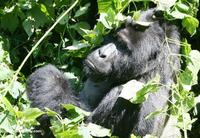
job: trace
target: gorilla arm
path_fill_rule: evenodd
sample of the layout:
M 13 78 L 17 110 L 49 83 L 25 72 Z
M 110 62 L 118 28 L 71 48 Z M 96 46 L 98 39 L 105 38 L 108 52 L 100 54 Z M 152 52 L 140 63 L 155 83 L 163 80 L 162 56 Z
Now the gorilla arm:
M 65 103 L 69 103 L 73 104 L 77 106 L 80 106 L 80 104 L 70 88 L 68 80 L 65 77 L 63 73 L 58 70 L 55 66 L 49 64 L 36 70 L 33 74 L 30 75 L 27 81 L 27 93 L 29 98 L 32 103 L 31 102 L 32 107 L 37 107 L 43 110 L 44 110 L 45 106 L 59 113 L 61 113 L 61 108 L 60 104 Z M 85 106 L 82 103 L 81 106 Z
M 90 78 L 84 83 L 84 87 L 83 89 L 80 93 L 80 96 L 79 96 L 82 102 L 83 102 L 87 105 L 90 110 L 93 109 L 98 106 L 98 105 L 107 92 L 111 89 L 111 83 L 107 80 L 102 81 L 98 82 L 95 82 L 90 79 Z

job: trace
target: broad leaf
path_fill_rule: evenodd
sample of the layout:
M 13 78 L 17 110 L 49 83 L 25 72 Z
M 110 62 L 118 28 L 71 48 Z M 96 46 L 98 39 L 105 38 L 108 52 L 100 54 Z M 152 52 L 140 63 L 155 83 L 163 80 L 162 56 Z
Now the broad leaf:
M 76 18 L 86 13 L 87 12 L 89 7 L 90 7 L 90 3 L 85 4 L 82 8 L 81 6 L 80 9 L 76 11 L 74 18 L 75 17 Z
M 198 84 L 197 83 L 197 76 L 198 72 L 200 69 L 200 52 L 196 50 L 192 50 L 189 55 L 191 61 L 188 65 L 187 67 L 192 73 L 192 79 L 193 77 L 192 81 L 192 85 Z
M 8 110 L 12 115 L 16 115 L 16 112 L 12 105 L 11 104 L 9 100 L 8 102 L 8 99 L 6 97 L 2 97 L 1 100 L 4 105 L 5 105 L 7 111 Z
M 44 114 L 44 112 L 37 108 L 29 108 L 23 111 L 23 117 L 25 121 L 29 122 L 35 120 L 35 119 L 43 114 Z
M 106 13 L 107 12 L 109 8 L 113 8 L 113 5 L 112 0 L 98 0 L 98 12 L 101 13 Z
M 1 27 L 5 29 L 7 29 L 12 33 L 16 30 L 19 23 L 19 20 L 17 16 L 15 15 L 17 14 L 9 13 L 7 15 L 6 13 L 3 17 L 2 15 L 1 22 Z
M 185 29 L 186 27 L 186 29 L 190 34 L 191 36 L 195 34 L 196 33 L 196 29 L 199 25 L 199 21 L 195 18 L 191 16 L 187 17 L 185 17 L 182 22 L 182 25 Z
M 23 27 L 29 37 L 31 37 L 34 32 L 35 28 L 34 21 L 31 17 L 28 17 L 25 21 L 24 19 L 23 26 Z

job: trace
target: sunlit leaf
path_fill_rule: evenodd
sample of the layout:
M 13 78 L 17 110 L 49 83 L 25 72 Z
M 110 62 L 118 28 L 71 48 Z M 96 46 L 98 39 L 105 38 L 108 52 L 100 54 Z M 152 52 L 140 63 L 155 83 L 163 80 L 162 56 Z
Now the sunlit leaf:
M 87 12 L 89 7 L 90 7 L 90 3 L 85 4 L 82 8 L 81 6 L 80 9 L 76 11 L 74 18 L 75 17 L 76 18 L 86 13 Z
M 69 50 L 77 50 L 87 47 L 91 46 L 90 45 L 86 43 L 78 43 L 76 44 L 75 44 L 71 46 L 68 46 L 64 49 Z
M 85 31 L 83 30 L 89 30 L 90 29 L 90 25 L 86 22 L 81 22 L 77 23 L 71 26 L 72 27 L 69 27 L 74 29 L 82 36 L 86 35 Z
M 187 13 L 189 10 L 190 9 L 189 6 L 183 3 L 180 2 L 176 4 L 176 7 L 179 11 Z
M 5 63 L 2 63 L 0 64 L 0 81 L 8 80 L 12 76 L 14 72 Z M 1 53 L 0 53 L 1 54 Z M 1 56 L 1 55 L 0 56 Z M 0 57 L 1 58 L 1 57 Z
M 8 117 L 7 115 L 2 113 L 1 115 L 0 113 L 0 123 L 1 121 L 0 126 L 0 130 L 2 130 L 2 129 L 6 131 L 8 133 L 12 133 L 10 134 L 14 133 L 14 131 L 12 127 L 12 124 L 9 122 Z
M 197 84 L 197 80 L 198 76 L 197 78 L 198 71 L 200 70 L 200 52 L 196 50 L 192 50 L 189 55 L 191 62 L 190 61 L 187 67 L 192 73 L 192 79 L 193 77 L 192 82 L 193 85 Z
M 157 4 L 157 8 L 160 10 L 167 11 L 165 10 L 169 10 L 169 8 L 173 6 L 175 4 L 176 0 L 150 0 Z
M 6 97 L 2 97 L 1 100 L 4 105 L 5 105 L 7 111 L 8 110 L 12 115 L 16 115 L 16 111 L 15 110 L 11 104 Z
M 42 12 L 46 14 L 46 16 L 50 16 L 49 15 L 48 11 L 45 5 L 44 4 L 40 4 L 40 8 Z
M 90 124 L 84 126 L 83 124 L 79 129 L 79 133 L 84 136 L 86 136 L 83 138 L 86 138 L 87 135 L 88 137 L 89 138 L 91 137 L 92 138 L 91 136 L 96 137 L 102 137 L 111 136 L 111 132 L 110 130 L 98 125 L 92 123 L 88 123 Z
M 195 18 L 191 16 L 187 17 L 185 17 L 182 22 L 182 25 L 185 29 L 186 27 L 186 29 L 190 34 L 191 36 L 195 34 L 196 33 L 196 29 L 199 25 L 199 21 Z
M 23 111 L 23 118 L 26 119 L 24 120 L 28 122 L 34 120 L 38 117 L 42 115 L 43 113 L 44 115 L 44 112 L 37 108 L 29 108 Z
M 155 78 L 146 84 L 138 91 L 137 90 L 136 96 L 131 99 L 130 101 L 135 104 L 138 104 L 143 102 L 146 101 L 147 97 L 148 98 L 149 93 L 155 92 L 157 91 L 159 87 L 160 77 L 158 74 Z
M 111 0 L 100 0 L 96 1 L 98 2 L 98 12 L 101 13 L 106 13 L 107 12 L 109 8 L 113 8 L 113 4 Z
M 45 107 L 45 110 L 48 116 L 55 116 L 59 114 L 54 111 L 50 109 Z
M 184 89 L 189 91 L 191 88 L 192 81 L 193 79 L 192 72 L 189 70 L 187 69 L 181 73 L 179 77 L 180 79 L 180 81 Z
M 12 96 L 13 98 L 17 99 L 20 93 L 24 92 L 25 88 L 20 82 L 16 81 L 13 83 L 13 85 L 10 91 L 9 92 Z
M 146 116 L 145 119 L 150 119 L 156 116 L 161 114 L 162 113 L 166 113 L 168 109 L 168 106 L 167 106 L 162 109 L 157 109 Z
M 63 106 L 69 113 L 70 111 L 70 113 L 72 116 L 77 114 L 87 116 L 91 113 L 85 111 L 82 109 L 71 104 L 63 104 Z

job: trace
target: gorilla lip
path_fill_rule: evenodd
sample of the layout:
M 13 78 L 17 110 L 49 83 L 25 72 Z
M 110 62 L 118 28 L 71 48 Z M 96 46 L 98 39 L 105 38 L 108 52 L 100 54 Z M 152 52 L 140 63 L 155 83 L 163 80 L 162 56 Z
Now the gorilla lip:
M 86 59 L 85 62 L 88 67 L 93 70 L 96 68 L 94 64 L 88 59 Z

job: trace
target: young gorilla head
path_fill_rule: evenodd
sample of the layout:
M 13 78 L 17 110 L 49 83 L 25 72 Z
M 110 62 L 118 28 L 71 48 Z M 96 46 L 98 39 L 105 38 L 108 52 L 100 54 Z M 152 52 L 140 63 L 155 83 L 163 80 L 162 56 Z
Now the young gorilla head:
M 126 27 L 118 31 L 112 38 L 112 39 L 101 47 L 89 54 L 85 61 L 86 67 L 86 72 L 92 79 L 96 80 L 97 78 L 101 80 L 101 79 L 110 78 L 113 80 L 119 80 L 125 82 L 131 79 L 140 77 L 152 70 L 160 64 L 159 60 L 163 57 L 160 56 L 163 51 L 165 51 L 165 47 L 163 47 L 165 34 L 166 31 L 164 27 L 160 25 L 158 21 L 153 17 L 154 13 L 154 9 L 140 13 L 141 15 L 138 21 L 126 21 L 128 22 Z M 146 25 L 142 25 L 145 21 Z

